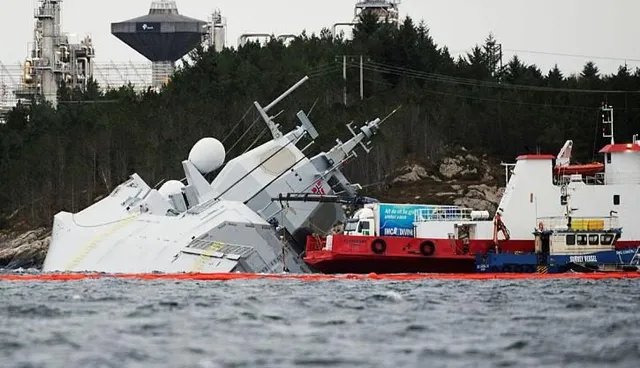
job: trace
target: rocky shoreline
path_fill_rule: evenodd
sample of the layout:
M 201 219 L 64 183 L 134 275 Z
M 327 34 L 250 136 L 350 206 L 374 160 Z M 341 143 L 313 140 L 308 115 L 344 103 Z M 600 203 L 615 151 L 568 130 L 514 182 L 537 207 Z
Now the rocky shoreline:
M 416 203 L 463 206 L 477 210 L 487 210 L 491 215 L 495 213 L 504 189 L 498 185 L 500 174 L 500 166 L 489 163 L 486 155 L 480 157 L 472 155 L 462 147 L 457 153 L 431 163 L 409 162 L 387 177 L 383 188 L 372 195 L 382 202 L 397 203 Z M 24 232 L 16 231 L 0 232 L 0 269 L 41 268 L 51 240 L 51 229 L 39 228 Z
M 14 232 L 0 233 L 0 268 L 9 269 L 16 269 L 41 268 L 45 258 L 51 239 L 51 230 L 46 228 L 40 228 L 21 233 Z

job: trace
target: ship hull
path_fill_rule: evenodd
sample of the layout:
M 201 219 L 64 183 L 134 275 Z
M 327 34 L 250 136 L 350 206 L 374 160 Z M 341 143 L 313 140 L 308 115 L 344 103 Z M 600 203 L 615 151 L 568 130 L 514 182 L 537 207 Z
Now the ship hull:
M 535 240 L 502 240 L 497 251 L 492 240 L 470 240 L 467 249 L 461 240 L 449 239 L 433 239 L 398 237 L 381 237 L 334 235 L 329 238 L 308 237 L 306 254 L 304 261 L 315 271 L 327 274 L 352 273 L 356 274 L 377 273 L 437 273 L 524 272 L 566 272 L 568 263 L 579 263 L 574 255 L 553 255 L 553 267 L 540 270 L 536 267 Z M 584 259 L 593 259 L 596 263 L 611 264 L 628 264 L 639 245 L 634 241 L 616 243 L 614 251 L 602 252 L 586 255 Z M 430 241 L 435 247 L 433 254 L 426 255 L 421 252 L 421 245 Z M 383 252 L 374 250 L 374 241 L 383 240 L 386 246 Z
M 457 244 L 446 239 L 426 239 L 403 237 L 381 237 L 334 235 L 328 239 L 319 239 L 312 236 L 308 237 L 305 262 L 319 272 L 332 274 L 339 273 L 470 273 L 475 271 L 475 257 L 469 253 L 465 254 Z M 327 247 L 327 240 L 331 244 Z
M 619 251 L 614 250 L 608 251 L 602 251 L 583 254 L 541 255 L 532 253 L 526 254 L 494 254 L 478 255 L 476 260 L 477 268 L 477 272 L 482 273 L 563 273 L 572 271 L 581 272 L 608 271 L 617 271 L 624 270 L 625 267 L 633 267 L 629 265 L 632 260 L 638 248 Z
M 115 195 L 111 195 L 77 214 L 62 212 L 55 216 L 51 243 L 42 270 L 48 272 L 160 273 L 226 273 L 233 272 L 278 273 L 286 270 L 293 273 L 311 272 L 298 255 L 288 247 L 282 245 L 270 225 L 242 203 L 227 201 L 210 201 L 194 207 L 181 216 L 158 216 L 145 213 L 128 214 L 120 205 L 122 199 Z M 125 187 L 117 193 L 127 192 Z
M 323 254 L 314 256 L 306 259 L 307 263 L 319 272 L 327 274 L 341 274 L 346 273 L 361 274 L 374 273 L 383 274 L 406 273 L 473 273 L 475 269 L 475 262 L 474 257 L 467 256 L 434 257 L 428 258 L 360 255 L 348 255 L 330 252 L 326 252 Z
M 499 240 L 499 251 L 505 253 L 531 253 L 535 252 L 535 240 L 512 239 L 508 240 Z M 482 239 L 470 240 L 470 253 L 476 254 L 477 253 L 486 253 L 490 251 L 495 251 L 495 246 L 493 240 Z M 625 240 L 627 241 L 618 240 L 615 245 L 615 250 L 620 251 L 624 251 L 635 250 L 640 244 L 640 240 Z

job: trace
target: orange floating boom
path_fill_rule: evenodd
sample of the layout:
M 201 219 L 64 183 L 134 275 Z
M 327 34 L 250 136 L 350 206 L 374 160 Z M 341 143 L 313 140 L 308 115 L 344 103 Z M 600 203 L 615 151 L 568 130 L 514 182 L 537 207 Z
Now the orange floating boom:
M 503 279 L 516 280 L 555 279 L 586 279 L 590 280 L 609 279 L 640 279 L 640 272 L 596 272 L 592 273 L 574 273 L 552 274 L 524 273 L 495 273 L 459 274 L 341 274 L 334 275 L 322 274 L 256 274 L 234 273 L 191 273 L 169 274 L 109 274 L 87 273 L 37 274 L 0 274 L 0 281 L 29 281 L 33 282 L 56 281 L 72 281 L 107 278 L 117 279 L 154 280 L 182 280 L 205 281 L 225 281 L 243 279 L 265 279 L 311 281 L 344 280 L 371 280 L 406 281 L 429 280 L 499 280 Z

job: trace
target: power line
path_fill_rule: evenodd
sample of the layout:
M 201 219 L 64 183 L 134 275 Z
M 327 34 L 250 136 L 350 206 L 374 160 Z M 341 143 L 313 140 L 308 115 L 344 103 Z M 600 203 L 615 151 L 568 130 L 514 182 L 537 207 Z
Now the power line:
M 585 59 L 600 60 L 622 61 L 625 62 L 640 62 L 640 59 L 634 58 L 613 57 L 601 56 L 589 55 L 577 54 L 563 53 L 547 51 L 530 50 L 518 49 L 506 49 L 506 48 L 502 50 L 515 53 L 534 54 L 569 57 Z M 473 49 L 460 49 L 448 50 L 451 55 L 455 55 L 468 54 L 472 53 Z
M 610 94 L 640 93 L 640 90 L 605 90 L 583 89 L 562 88 L 501 83 L 464 78 L 457 77 L 425 72 L 417 70 L 401 67 L 370 61 L 369 60 L 364 68 L 373 71 L 410 77 L 429 81 L 480 87 L 508 89 L 515 89 L 545 92 L 587 93 Z M 351 66 L 355 66 L 352 62 Z
M 451 97 L 474 100 L 486 102 L 510 104 L 517 105 L 534 106 L 538 107 L 561 108 L 577 110 L 598 110 L 599 108 L 585 106 L 569 105 L 565 105 L 537 103 L 509 100 L 489 98 L 476 96 L 465 95 L 454 93 L 425 89 L 420 90 L 426 93 Z M 393 87 L 393 84 L 364 77 L 366 81 L 391 87 Z
M 559 56 L 579 58 L 588 59 L 609 60 L 613 61 L 640 62 L 640 59 L 628 58 L 611 57 L 599 56 L 595 56 L 576 54 L 559 53 L 555 52 L 539 51 L 530 50 L 510 49 L 504 49 L 503 51 L 515 52 L 516 53 L 539 54 L 544 55 Z

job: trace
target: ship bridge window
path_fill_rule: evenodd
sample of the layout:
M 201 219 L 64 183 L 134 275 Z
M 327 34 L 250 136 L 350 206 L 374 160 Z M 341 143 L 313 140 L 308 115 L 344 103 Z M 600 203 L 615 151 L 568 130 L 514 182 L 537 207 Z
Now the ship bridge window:
M 368 220 L 363 222 L 360 222 L 358 228 L 358 233 L 365 235 L 370 235 L 370 231 L 369 233 L 370 228 Z
M 600 239 L 602 245 L 611 245 L 613 241 L 614 237 L 614 235 L 610 234 L 602 234 Z
M 577 235 L 576 236 L 576 241 L 577 245 L 587 245 L 587 235 L 583 234 L 579 234 Z
M 356 230 L 358 226 L 358 221 L 357 219 L 355 220 L 348 220 L 345 225 L 345 231 L 356 231 Z
M 614 205 L 619 205 L 620 203 L 620 195 L 617 195 L 617 194 L 613 196 L 613 201 Z
M 599 245 L 599 235 L 597 234 L 592 234 L 588 236 L 589 244 L 590 245 Z
M 575 245 L 576 241 L 576 235 L 574 234 L 567 234 L 566 237 L 566 245 L 573 246 L 571 245 Z

